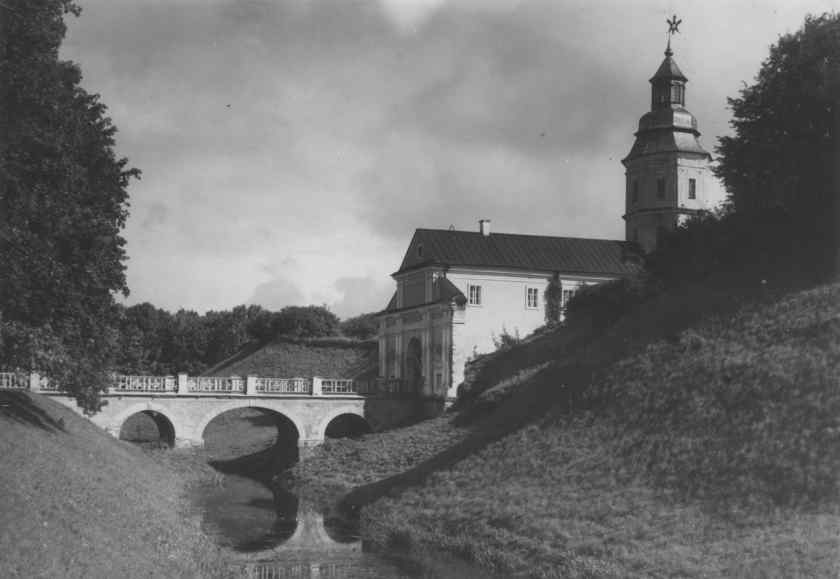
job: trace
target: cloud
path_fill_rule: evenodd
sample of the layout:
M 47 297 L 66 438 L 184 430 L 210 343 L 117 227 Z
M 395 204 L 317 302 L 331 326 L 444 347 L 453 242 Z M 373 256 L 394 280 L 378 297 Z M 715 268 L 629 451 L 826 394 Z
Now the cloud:
M 271 279 L 258 285 L 254 290 L 251 296 L 247 301 L 247 304 L 259 305 L 270 310 L 279 310 L 287 306 L 298 305 L 304 305 L 304 295 L 298 286 L 291 280 L 278 275 Z
M 125 232 L 132 299 L 171 308 L 221 309 L 247 301 L 275 308 L 295 303 L 327 303 L 346 316 L 381 308 L 393 285 L 390 279 L 416 227 L 473 229 L 478 218 L 491 218 L 495 231 L 616 238 L 623 237 L 624 170 L 619 161 L 629 151 L 639 116 L 649 107 L 649 79 L 663 55 L 666 8 L 661 2 L 456 0 L 278 1 L 192 0 L 84 0 L 82 18 L 71 20 L 62 54 L 81 63 L 85 88 L 102 96 L 117 127 L 117 152 L 143 171 L 143 180 L 130 184 L 131 212 Z M 676 58 L 689 78 L 688 108 L 697 116 L 707 149 L 729 128 L 725 99 L 752 77 L 778 33 L 798 27 L 806 10 L 818 13 L 829 8 L 830 1 L 806 0 L 793 7 L 775 0 L 765 9 L 748 3 L 711 2 L 681 7 L 685 30 L 675 39 Z
M 342 294 L 341 298 L 330 305 L 330 310 L 343 319 L 365 313 L 383 310 L 394 291 L 394 284 L 392 280 L 376 276 L 367 276 L 365 277 L 343 277 L 336 280 L 333 286 Z

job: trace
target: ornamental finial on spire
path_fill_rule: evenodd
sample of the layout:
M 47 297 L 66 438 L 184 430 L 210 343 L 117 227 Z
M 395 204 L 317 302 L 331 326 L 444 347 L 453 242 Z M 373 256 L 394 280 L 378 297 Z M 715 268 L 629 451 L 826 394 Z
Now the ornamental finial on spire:
M 676 14 L 674 14 L 671 19 L 666 19 L 666 23 L 669 25 L 668 34 L 667 46 L 665 54 L 666 56 L 670 56 L 674 53 L 671 50 L 670 42 L 672 35 L 679 32 L 679 27 L 683 20 L 677 18 Z

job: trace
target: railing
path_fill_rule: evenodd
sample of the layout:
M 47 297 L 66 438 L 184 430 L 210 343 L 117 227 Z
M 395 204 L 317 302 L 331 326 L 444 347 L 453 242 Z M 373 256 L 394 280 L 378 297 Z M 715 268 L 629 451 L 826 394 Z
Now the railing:
M 322 393 L 327 394 L 353 394 L 357 393 L 355 386 L 356 382 L 351 379 L 322 379 Z
M 196 377 L 192 379 L 188 378 L 188 388 L 189 392 L 202 393 L 244 393 L 246 383 L 245 379 L 238 377 Z
M 413 390 L 407 382 L 399 379 L 382 379 L 362 380 L 335 378 L 283 378 L 250 376 L 210 377 L 192 377 L 185 374 L 174 376 L 130 375 L 113 374 L 106 395 L 140 395 L 144 394 L 168 396 L 217 396 L 221 395 L 246 396 L 358 396 L 406 394 L 413 395 Z M 0 372 L 0 390 L 27 390 L 57 394 L 64 392 L 59 384 L 35 373 L 15 372 Z
M 255 383 L 255 390 L 257 393 L 274 394 L 313 394 L 313 380 L 304 378 L 271 378 L 257 377 Z
M 122 392 L 173 392 L 177 391 L 178 384 L 175 376 L 128 375 L 114 375 L 114 379 L 115 385 L 110 388 L 111 391 Z
M 24 373 L 16 372 L 0 372 L 0 389 L 13 390 L 24 390 L 29 388 L 29 375 Z

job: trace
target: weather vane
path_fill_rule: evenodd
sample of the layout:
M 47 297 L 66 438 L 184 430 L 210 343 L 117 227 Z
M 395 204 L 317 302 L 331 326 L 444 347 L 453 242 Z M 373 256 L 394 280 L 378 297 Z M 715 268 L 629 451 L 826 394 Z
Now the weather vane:
M 666 19 L 666 23 L 667 23 L 669 27 L 668 32 L 668 39 L 667 44 L 666 55 L 671 55 L 672 53 L 670 45 L 671 37 L 674 34 L 679 32 L 679 27 L 683 20 L 677 18 L 676 14 L 674 14 L 671 19 Z

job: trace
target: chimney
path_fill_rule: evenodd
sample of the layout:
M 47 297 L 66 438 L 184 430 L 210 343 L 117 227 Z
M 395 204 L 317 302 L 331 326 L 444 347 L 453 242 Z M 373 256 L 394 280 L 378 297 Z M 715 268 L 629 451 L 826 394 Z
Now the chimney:
M 479 222 L 479 226 L 480 232 L 484 237 L 488 237 L 490 234 L 490 226 L 491 220 L 487 219 L 480 219 Z

